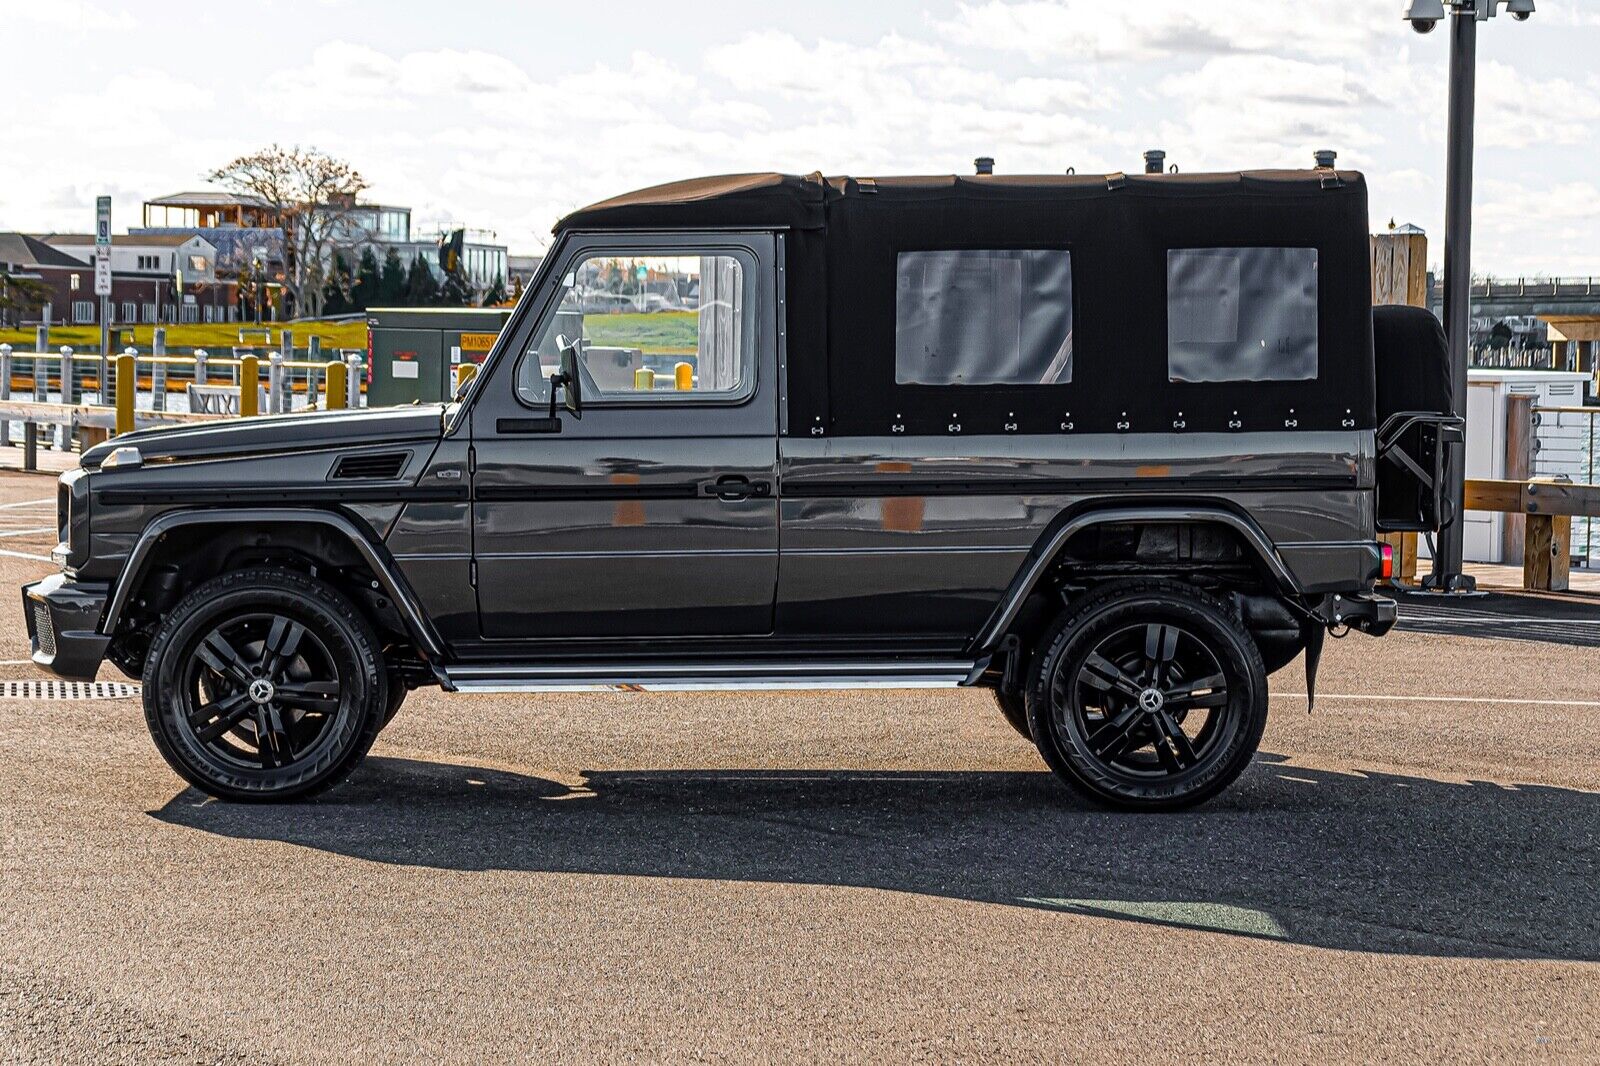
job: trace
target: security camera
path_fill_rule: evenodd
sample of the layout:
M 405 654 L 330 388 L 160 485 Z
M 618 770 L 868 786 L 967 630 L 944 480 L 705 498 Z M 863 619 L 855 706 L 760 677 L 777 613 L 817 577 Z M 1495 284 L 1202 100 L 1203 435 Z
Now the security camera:
M 1517 21 L 1527 21 L 1535 12 L 1535 0 L 1508 0 L 1506 7 L 1507 12 Z
M 1420 34 L 1430 33 L 1445 16 L 1443 0 L 1411 0 L 1406 10 L 1404 17 L 1411 25 L 1414 31 Z

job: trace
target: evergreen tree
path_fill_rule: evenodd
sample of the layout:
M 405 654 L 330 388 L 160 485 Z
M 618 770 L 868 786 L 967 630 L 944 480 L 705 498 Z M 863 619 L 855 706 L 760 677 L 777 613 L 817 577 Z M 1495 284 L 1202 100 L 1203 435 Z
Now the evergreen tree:
M 384 306 L 392 306 L 404 304 L 406 298 L 407 280 L 406 270 L 395 248 L 391 246 L 387 249 L 381 270 L 376 304 Z
M 412 261 L 405 280 L 405 290 L 404 305 L 409 306 L 429 306 L 439 303 L 440 287 L 430 268 L 419 252 Z
M 321 312 L 326 315 L 337 315 L 346 313 L 352 309 L 350 304 L 351 282 L 350 270 L 343 253 L 335 253 L 323 288 L 323 301 Z
M 354 309 L 364 311 L 368 306 L 376 305 L 381 289 L 380 268 L 371 244 L 362 249 L 352 293 L 352 302 Z
M 440 303 L 449 306 L 471 306 L 473 302 L 473 290 L 463 271 L 456 270 L 447 272 L 440 295 Z
M 488 307 L 497 306 L 508 302 L 508 297 L 504 281 L 501 275 L 497 274 L 483 296 L 482 306 Z

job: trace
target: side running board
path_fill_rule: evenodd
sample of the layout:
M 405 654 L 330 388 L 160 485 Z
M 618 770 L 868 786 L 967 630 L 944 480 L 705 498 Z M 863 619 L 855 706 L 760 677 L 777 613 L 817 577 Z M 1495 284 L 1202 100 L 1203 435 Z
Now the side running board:
M 973 685 L 988 665 L 988 658 L 952 660 L 838 661 L 801 662 L 673 663 L 669 662 L 537 665 L 455 665 L 441 669 L 448 690 L 484 693 L 531 692 L 745 690 L 813 690 L 879 688 L 937 688 Z

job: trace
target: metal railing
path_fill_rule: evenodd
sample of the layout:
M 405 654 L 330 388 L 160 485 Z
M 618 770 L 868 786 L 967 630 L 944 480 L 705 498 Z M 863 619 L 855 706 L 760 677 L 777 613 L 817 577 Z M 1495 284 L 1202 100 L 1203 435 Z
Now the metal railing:
M 1555 297 L 1570 296 L 1579 297 L 1600 295 L 1600 284 L 1594 276 L 1575 278 L 1478 278 L 1471 282 L 1470 295 L 1476 298 Z M 1436 281 L 1434 287 L 1435 296 L 1442 293 L 1442 283 Z
M 61 451 L 145 426 L 291 412 L 298 394 L 305 397 L 300 409 L 360 406 L 363 374 L 360 356 L 329 360 L 294 359 L 288 344 L 263 359 L 250 349 L 234 348 L 229 355 L 215 357 L 202 348 L 187 356 L 165 355 L 158 341 L 155 352 L 147 355 L 129 347 L 107 365 L 96 356 L 81 356 L 69 345 L 55 350 L 15 350 L 10 344 L 0 344 L 0 446 L 21 443 L 24 469 L 37 469 L 38 427 L 49 427 L 52 447 Z M 226 411 L 192 411 L 196 400 L 220 395 L 229 401 Z M 173 409 L 169 399 L 176 386 L 183 396 L 182 410 Z M 20 399 L 15 394 L 18 376 L 27 383 Z M 21 441 L 14 440 L 12 422 L 21 425 Z M 115 382 L 115 404 L 106 390 Z M 265 390 L 262 381 L 263 363 L 266 373 Z

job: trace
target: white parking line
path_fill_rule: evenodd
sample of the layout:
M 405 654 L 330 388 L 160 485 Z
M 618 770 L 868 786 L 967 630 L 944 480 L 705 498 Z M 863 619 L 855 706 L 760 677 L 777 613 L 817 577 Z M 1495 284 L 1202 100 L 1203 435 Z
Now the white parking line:
M 14 537 L 19 536 L 34 535 L 42 533 L 54 533 L 58 532 L 55 527 L 44 527 L 10 530 L 0 530 L 0 537 Z
M 1600 707 L 1600 701 L 1460 696 L 1419 696 L 1374 694 L 1317 693 L 1317 700 L 1349 700 L 1395 702 L 1462 703 L 1579 707 Z M 1271 698 L 1292 699 L 1306 699 L 1306 694 L 1302 692 L 1279 692 L 1270 694 Z
M 48 563 L 52 561 L 48 555 L 39 555 L 0 549 L 0 556 L 11 557 L 39 561 Z
M 56 502 L 54 498 L 43 498 L 34 500 L 22 501 L 0 504 L 0 510 L 5 510 L 28 507 L 46 505 L 54 506 Z

